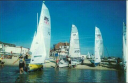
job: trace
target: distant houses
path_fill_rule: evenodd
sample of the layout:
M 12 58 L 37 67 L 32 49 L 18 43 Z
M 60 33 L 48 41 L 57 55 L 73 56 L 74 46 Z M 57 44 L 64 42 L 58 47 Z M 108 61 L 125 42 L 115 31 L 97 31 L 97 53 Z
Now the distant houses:
M 55 56 L 54 55 L 56 52 L 60 54 L 58 55 L 64 56 L 68 55 L 69 49 L 69 43 L 65 42 L 66 43 L 60 42 L 57 44 L 53 45 L 53 49 L 51 49 L 51 56 Z
M 58 43 L 53 45 L 53 47 L 50 52 L 50 56 L 54 56 L 56 52 L 57 54 L 58 52 L 59 56 L 67 56 L 68 55 L 70 46 L 69 47 L 70 44 L 66 42 L 60 42 Z M 87 58 L 87 55 L 81 55 L 81 57 L 84 56 L 82 57 Z
M 0 54 L 4 54 L 2 53 L 7 54 L 21 54 L 19 53 L 26 54 L 29 50 L 29 48 L 25 48 L 21 46 L 16 46 L 15 44 L 5 43 L 0 41 Z

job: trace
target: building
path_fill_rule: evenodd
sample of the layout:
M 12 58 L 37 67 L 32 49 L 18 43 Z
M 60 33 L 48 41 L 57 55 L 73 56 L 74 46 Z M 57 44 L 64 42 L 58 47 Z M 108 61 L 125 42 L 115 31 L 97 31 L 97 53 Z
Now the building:
M 5 43 L 0 41 L 0 48 L 2 48 L 2 43 L 4 46 L 15 47 L 17 46 L 14 44 Z
M 19 53 L 26 54 L 29 50 L 29 48 L 25 48 L 21 46 L 17 46 L 14 44 L 12 44 L 0 42 L 0 54 L 4 53 L 11 54 L 21 54 Z
M 51 55 L 54 55 L 56 51 L 57 52 L 58 52 L 60 56 L 64 56 L 68 55 L 69 49 L 69 43 L 65 42 L 65 43 L 60 42 L 60 43 L 54 45 L 52 50 L 51 51 Z

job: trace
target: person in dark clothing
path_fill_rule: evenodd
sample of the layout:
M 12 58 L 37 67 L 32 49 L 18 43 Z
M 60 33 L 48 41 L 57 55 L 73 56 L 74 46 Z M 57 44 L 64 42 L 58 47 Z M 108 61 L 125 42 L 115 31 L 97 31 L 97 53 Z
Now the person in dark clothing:
M 71 61 L 70 57 L 68 57 L 69 67 L 71 67 Z
M 4 67 L 4 62 L 1 61 L 1 67 Z
M 81 65 L 83 65 L 84 61 L 84 56 L 82 56 L 82 57 L 81 61 L 82 59 Z
M 26 54 L 25 59 L 28 59 L 28 54 Z
M 119 66 L 120 60 L 120 58 L 117 59 L 117 63 Z
M 20 56 L 13 64 L 17 62 L 18 60 L 19 62 L 19 66 L 20 74 L 21 74 L 25 71 L 23 69 L 25 65 L 25 61 L 23 57 L 24 56 Z

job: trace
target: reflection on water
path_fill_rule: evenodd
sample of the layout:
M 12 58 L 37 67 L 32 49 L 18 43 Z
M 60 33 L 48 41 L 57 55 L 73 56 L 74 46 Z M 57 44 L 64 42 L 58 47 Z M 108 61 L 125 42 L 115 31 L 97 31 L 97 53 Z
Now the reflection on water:
M 125 73 L 123 72 L 116 71 L 100 70 L 93 70 L 77 69 L 61 68 L 57 69 L 51 68 L 45 68 L 41 71 L 32 72 L 25 74 L 21 74 L 20 76 L 18 69 L 18 67 L 9 67 L 5 66 L 4 68 L 0 68 L 0 82 L 107 82 L 109 83 L 114 82 L 118 82 L 125 83 Z

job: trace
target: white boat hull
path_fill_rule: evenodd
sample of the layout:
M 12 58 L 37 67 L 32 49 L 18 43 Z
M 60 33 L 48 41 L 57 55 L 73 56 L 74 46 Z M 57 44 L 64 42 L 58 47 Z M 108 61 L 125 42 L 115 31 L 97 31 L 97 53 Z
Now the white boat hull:
M 68 67 L 69 65 L 68 61 L 61 60 L 59 63 L 59 67 Z M 79 64 L 81 64 L 81 62 L 75 61 L 71 61 L 71 66 L 75 66 Z

